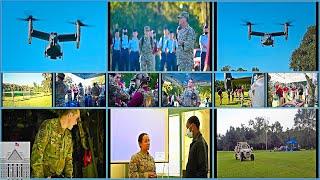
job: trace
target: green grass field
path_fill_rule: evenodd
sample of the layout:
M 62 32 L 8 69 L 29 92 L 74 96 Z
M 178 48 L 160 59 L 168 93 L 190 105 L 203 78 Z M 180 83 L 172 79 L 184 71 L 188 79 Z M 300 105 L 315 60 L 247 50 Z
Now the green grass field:
M 234 101 L 232 101 L 232 97 L 230 97 L 230 102 L 228 105 L 228 94 L 225 92 L 223 92 L 223 94 L 222 105 L 220 106 L 220 97 L 216 91 L 215 94 L 215 106 L 217 107 L 241 107 L 241 103 L 239 99 L 235 96 Z M 243 107 L 249 107 L 250 105 L 250 99 L 248 93 L 249 92 L 244 92 L 244 100 Z
M 21 96 L 15 97 L 15 101 L 14 104 L 11 97 L 4 97 L 3 100 L 3 106 L 6 107 L 51 107 L 52 105 L 52 96 L 50 95 L 47 96 L 33 97 L 32 96 L 28 99 L 23 99 L 23 97 Z
M 249 178 L 259 178 L 257 177 L 266 178 L 315 178 L 316 174 L 316 150 L 311 150 L 307 151 L 283 152 L 277 152 L 255 151 L 255 161 L 246 160 L 240 163 L 240 160 L 236 160 L 233 152 L 227 151 L 217 151 L 217 174 L 218 178 L 234 178 L 238 177 Z

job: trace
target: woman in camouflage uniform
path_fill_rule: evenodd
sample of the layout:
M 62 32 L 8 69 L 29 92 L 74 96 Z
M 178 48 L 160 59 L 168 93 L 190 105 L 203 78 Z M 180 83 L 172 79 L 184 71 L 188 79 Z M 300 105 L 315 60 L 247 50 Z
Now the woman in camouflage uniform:
M 132 156 L 129 165 L 129 178 L 155 178 L 157 177 L 154 159 L 153 158 L 149 153 L 148 151 L 150 147 L 150 140 L 148 134 L 144 133 L 143 133 L 139 135 L 138 140 L 139 145 L 141 150 L 137 153 Z

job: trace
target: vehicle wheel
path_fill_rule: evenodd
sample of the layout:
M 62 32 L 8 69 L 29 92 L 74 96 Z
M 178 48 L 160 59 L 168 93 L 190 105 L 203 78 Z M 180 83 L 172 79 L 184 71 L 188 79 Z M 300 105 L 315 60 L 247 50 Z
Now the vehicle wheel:
M 251 154 L 251 161 L 254 161 L 254 154 Z

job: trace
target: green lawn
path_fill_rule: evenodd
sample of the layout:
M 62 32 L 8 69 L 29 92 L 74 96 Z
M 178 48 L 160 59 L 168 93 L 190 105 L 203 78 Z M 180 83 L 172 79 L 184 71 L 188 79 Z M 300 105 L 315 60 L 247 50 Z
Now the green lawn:
M 233 178 L 237 177 L 250 178 L 315 178 L 316 174 L 316 150 L 310 150 L 308 151 L 284 152 L 277 152 L 255 151 L 255 161 L 246 160 L 242 162 L 234 158 L 234 153 L 229 151 L 217 151 L 217 174 L 218 178 Z
M 15 97 L 15 101 L 14 104 L 11 97 L 4 97 L 3 106 L 6 107 L 51 107 L 52 105 L 52 97 L 53 96 L 50 95 L 46 96 L 32 97 L 32 96 L 28 99 L 23 99 L 22 96 Z
M 232 96 L 230 96 L 230 103 L 228 103 L 228 94 L 225 92 L 223 92 L 223 96 L 222 105 L 220 106 L 220 97 L 216 91 L 215 93 L 215 105 L 216 107 L 241 107 L 241 103 L 239 99 L 235 97 L 234 96 L 234 101 L 232 101 Z M 249 92 L 244 92 L 244 100 L 243 107 L 249 107 L 250 105 L 250 99 L 248 93 Z

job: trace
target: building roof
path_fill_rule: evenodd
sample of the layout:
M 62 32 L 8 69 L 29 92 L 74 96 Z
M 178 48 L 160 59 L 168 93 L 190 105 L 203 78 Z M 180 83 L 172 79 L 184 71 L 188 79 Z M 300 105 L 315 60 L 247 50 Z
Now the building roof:
M 8 160 L 11 161 L 23 160 L 23 159 L 19 153 L 18 153 L 16 149 L 15 148 L 9 156 L 8 155 Z

